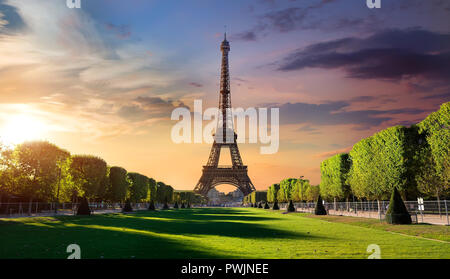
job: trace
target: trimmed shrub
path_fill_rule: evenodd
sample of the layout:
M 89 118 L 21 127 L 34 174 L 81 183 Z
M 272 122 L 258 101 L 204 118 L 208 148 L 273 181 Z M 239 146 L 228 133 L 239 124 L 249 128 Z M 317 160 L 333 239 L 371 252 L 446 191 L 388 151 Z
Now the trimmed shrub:
M 191 207 L 190 203 L 188 203 L 186 208 L 190 209 Z
M 168 202 L 165 202 L 163 208 L 163 210 L 168 210 L 169 208 L 168 204 L 166 203 Z
M 151 200 L 150 203 L 148 210 L 153 211 L 155 210 L 155 206 L 153 200 Z
M 388 210 L 387 210 L 385 218 L 388 223 L 393 224 L 411 224 L 412 222 L 411 217 L 397 189 L 398 188 L 394 188 L 391 197 Z
M 174 207 L 174 209 L 178 209 L 179 207 L 178 202 L 175 202 L 173 209 Z
M 258 205 L 258 208 L 263 208 L 261 201 Z
M 90 210 L 88 202 L 86 197 L 83 197 L 78 207 L 77 211 L 77 215 L 89 215 L 91 214 L 91 210 Z
M 295 212 L 296 210 L 292 201 L 291 199 L 289 202 L 289 204 L 287 210 L 287 212 Z
M 184 205 L 184 201 L 181 206 L 182 209 L 186 208 L 185 203 Z
M 270 209 L 269 205 L 266 201 L 264 208 L 265 209 Z
M 273 206 L 272 209 L 273 210 L 279 210 L 278 202 L 276 201 L 275 201 Z
M 327 212 L 323 204 L 323 202 L 321 197 L 319 194 L 318 199 L 316 205 L 314 214 L 317 215 L 327 215 Z
M 130 200 L 128 199 L 125 204 L 124 208 L 123 208 L 122 212 L 133 212 L 133 211 Z

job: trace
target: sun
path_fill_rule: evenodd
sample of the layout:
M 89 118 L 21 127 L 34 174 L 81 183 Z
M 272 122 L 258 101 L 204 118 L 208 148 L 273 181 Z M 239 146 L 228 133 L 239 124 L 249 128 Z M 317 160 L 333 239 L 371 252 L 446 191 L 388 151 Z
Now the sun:
M 11 145 L 16 145 L 27 141 L 40 139 L 44 134 L 45 128 L 45 124 L 41 121 L 32 116 L 24 114 L 10 116 L 4 123 L 4 127 L 0 127 L 0 139 L 4 144 Z

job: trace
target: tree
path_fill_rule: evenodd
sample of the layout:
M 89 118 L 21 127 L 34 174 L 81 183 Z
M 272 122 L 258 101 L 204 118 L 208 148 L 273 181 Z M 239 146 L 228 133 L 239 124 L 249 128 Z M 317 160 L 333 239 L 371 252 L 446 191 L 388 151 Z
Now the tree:
M 307 188 L 305 195 L 306 199 L 306 201 L 311 201 L 313 202 L 317 200 L 319 195 L 320 189 L 319 185 L 311 185 L 311 186 Z
M 350 187 L 347 182 L 348 174 L 350 169 L 351 163 L 349 156 L 346 152 L 342 154 L 339 154 L 325 160 L 321 164 L 321 183 L 320 192 L 321 196 L 326 199 L 330 199 L 334 200 L 335 208 L 336 210 L 336 200 L 339 199 L 345 198 L 347 202 L 351 195 L 351 191 Z
M 124 206 L 122 211 L 125 212 L 133 212 L 133 211 L 130 200 L 128 199 L 127 199 Z
M 280 185 L 278 184 L 274 184 L 270 186 L 267 192 L 267 201 L 272 203 L 276 201 L 277 201 L 278 194 L 280 187 Z
M 306 194 L 309 188 L 310 187 L 311 187 L 309 180 L 307 180 L 300 178 L 301 179 L 296 179 L 292 188 L 291 199 L 294 201 L 303 201 L 307 200 L 307 198 Z
M 156 197 L 155 201 L 159 203 L 163 203 L 167 202 L 166 199 L 166 192 L 167 186 L 162 182 L 157 182 L 156 185 Z
M 450 102 L 442 104 L 441 109 L 431 114 L 417 125 L 419 130 L 420 135 L 424 136 L 426 141 L 426 145 L 422 150 L 419 160 L 421 161 L 419 174 L 417 178 L 418 180 L 418 186 L 421 191 L 422 192 L 436 197 L 440 205 L 440 197 L 445 194 L 449 190 L 450 170 Z
M 31 215 L 31 204 L 33 199 L 52 200 L 56 199 L 57 186 L 60 176 L 59 164 L 67 159 L 70 155 L 70 153 L 50 143 L 42 141 L 36 141 L 32 142 L 27 142 L 17 145 L 12 155 L 16 170 L 15 174 L 18 175 L 16 178 L 15 190 L 17 193 L 28 197 L 30 202 L 29 209 Z
M 287 208 L 287 212 L 295 212 L 296 210 L 292 201 L 291 199 L 289 202 L 289 204 Z
M 275 201 L 272 208 L 274 210 L 279 210 L 278 202 L 276 201 Z
M 154 211 L 155 209 L 154 201 L 152 200 L 150 200 L 150 202 L 148 210 L 150 211 Z
M 373 137 L 368 137 L 370 138 L 363 139 L 354 145 L 352 149 L 349 154 L 352 161 L 348 179 L 348 182 L 354 195 L 360 198 L 371 198 L 372 192 L 371 190 L 378 187 L 375 175 L 373 171 L 374 165 L 373 161 L 375 156 L 374 151 L 372 147 L 373 143 Z
M 108 196 L 111 201 L 116 202 L 122 202 L 126 199 L 129 187 L 130 187 L 130 180 L 128 179 L 127 172 L 124 168 L 118 167 L 111 167 L 110 169 L 110 173 L 109 177 L 110 179 L 110 183 L 108 191 Z
M 139 202 L 143 200 L 147 199 L 148 195 L 149 185 L 149 180 L 147 176 L 139 174 L 140 173 L 128 173 L 128 178 L 131 184 L 130 185 L 129 192 L 130 200 L 135 203 Z
M 148 200 L 152 201 L 156 201 L 156 195 L 157 189 L 156 182 L 153 178 L 149 178 L 148 181 Z
M 323 204 L 323 201 L 320 195 L 319 193 L 319 195 L 316 204 L 315 210 L 314 213 L 316 215 L 327 215 L 327 212 Z
M 107 177 L 108 171 L 107 163 L 102 159 L 98 157 L 87 155 L 76 155 L 72 157 L 71 169 L 72 175 L 75 185 L 77 185 L 75 189 L 79 192 L 79 194 L 89 199 L 94 199 L 100 196 L 104 196 L 106 189 L 105 189 L 108 185 Z
M 83 197 L 78 207 L 77 211 L 77 215 L 90 215 L 91 213 L 91 212 L 88 201 L 86 197 Z
M 292 190 L 297 180 L 293 178 L 288 178 L 290 179 L 285 179 L 280 182 L 280 187 L 278 192 L 277 201 L 283 202 L 287 202 L 292 199 L 291 198 Z
M 391 197 L 388 210 L 387 210 L 385 218 L 388 223 L 393 224 L 411 224 L 412 220 L 410 215 L 406 208 L 406 207 L 397 189 L 395 188 L 394 187 Z

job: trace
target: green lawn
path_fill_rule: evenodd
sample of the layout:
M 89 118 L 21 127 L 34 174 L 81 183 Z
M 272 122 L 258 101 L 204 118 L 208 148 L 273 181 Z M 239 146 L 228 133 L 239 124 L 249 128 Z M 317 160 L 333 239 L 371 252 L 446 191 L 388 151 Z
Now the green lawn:
M 0 221 L 0 258 L 67 258 L 66 247 L 70 244 L 78 244 L 81 248 L 81 258 L 255 258 L 368 258 L 367 245 L 374 244 L 380 245 L 382 258 L 443 258 L 450 259 L 450 243 L 442 242 L 395 234 L 379 228 L 366 227 L 339 222 L 332 222 L 299 214 L 283 214 L 267 210 L 252 208 L 198 208 L 128 214 L 111 214 L 86 217 L 29 218 Z

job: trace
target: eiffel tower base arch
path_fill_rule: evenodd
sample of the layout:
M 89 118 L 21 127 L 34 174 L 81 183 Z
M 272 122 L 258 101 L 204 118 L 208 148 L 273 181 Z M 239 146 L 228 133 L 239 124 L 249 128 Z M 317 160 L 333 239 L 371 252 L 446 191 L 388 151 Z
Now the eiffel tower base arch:
M 224 184 L 229 184 L 234 186 L 238 188 L 245 196 L 256 190 L 250 179 L 248 175 L 246 165 L 240 168 L 226 167 L 214 167 L 204 166 L 202 175 L 194 190 L 193 191 L 206 197 L 209 191 L 219 185 Z

